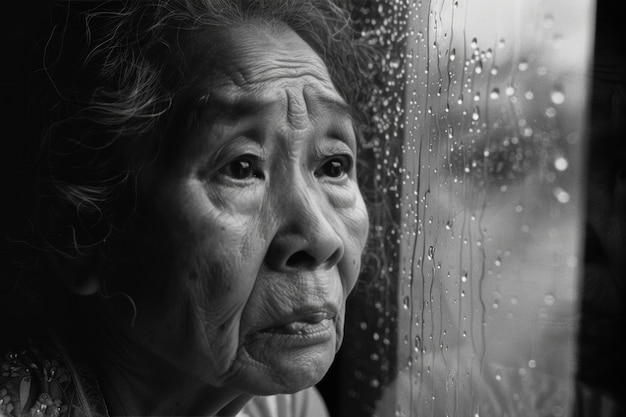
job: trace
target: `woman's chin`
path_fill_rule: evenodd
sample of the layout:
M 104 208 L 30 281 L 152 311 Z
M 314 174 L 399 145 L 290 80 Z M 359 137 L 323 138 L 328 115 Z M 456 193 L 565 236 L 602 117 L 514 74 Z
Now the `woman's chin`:
M 329 369 L 333 361 L 338 347 L 337 336 L 333 325 L 310 332 L 294 333 L 275 332 L 275 331 L 259 332 L 251 336 L 239 351 L 235 384 L 241 389 L 256 395 L 269 395 L 281 393 L 293 393 L 309 387 L 319 382 Z

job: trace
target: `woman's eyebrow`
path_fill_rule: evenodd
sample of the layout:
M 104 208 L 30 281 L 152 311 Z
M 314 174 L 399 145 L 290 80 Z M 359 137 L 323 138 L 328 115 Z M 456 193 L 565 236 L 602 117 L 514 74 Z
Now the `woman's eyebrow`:
M 355 108 L 344 101 L 330 96 L 320 95 L 315 96 L 315 101 L 333 114 L 345 119 L 349 122 L 352 128 L 352 134 L 348 138 L 344 138 L 350 147 L 356 148 L 362 141 L 362 134 L 361 129 L 363 121 L 363 117 Z
M 243 117 L 257 115 L 266 109 L 272 103 L 267 100 L 261 100 L 256 98 L 252 98 L 248 96 L 230 96 L 218 93 L 210 93 L 201 97 L 195 104 L 195 113 L 200 120 L 213 120 L 217 115 L 229 119 L 235 119 Z
M 333 113 L 343 117 L 348 118 L 354 125 L 360 118 L 357 111 L 351 106 L 342 100 L 327 96 L 323 95 L 315 96 L 315 100 Z

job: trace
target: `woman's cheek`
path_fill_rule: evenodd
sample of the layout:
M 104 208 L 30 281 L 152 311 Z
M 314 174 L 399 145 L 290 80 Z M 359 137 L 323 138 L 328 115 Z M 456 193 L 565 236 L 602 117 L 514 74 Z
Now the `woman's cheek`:
M 349 181 L 344 184 L 336 184 L 331 182 L 322 184 L 321 188 L 331 208 L 337 211 L 348 210 L 356 208 L 358 205 L 358 201 L 360 198 L 360 193 L 357 187 L 352 181 Z
M 359 257 L 365 246 L 369 229 L 369 218 L 366 207 L 359 190 L 355 187 L 352 194 L 350 205 L 340 206 L 337 209 L 340 216 L 348 233 L 348 237 L 359 253 Z
M 351 189 L 339 190 L 330 201 L 337 203 L 334 207 L 337 217 L 338 225 L 336 225 L 336 230 L 340 230 L 344 245 L 344 256 L 341 267 L 341 273 L 346 297 L 355 285 L 360 271 L 361 261 L 361 257 L 366 243 L 369 227 L 369 219 L 365 204 L 357 187 Z
M 364 248 L 367 237 L 369 226 L 369 220 L 366 208 L 360 192 L 355 182 L 350 181 L 346 184 L 341 185 L 329 184 L 324 184 L 324 192 L 331 209 L 342 224 L 338 230 L 343 230 L 347 233 L 346 238 L 350 240 L 351 246 L 355 246 L 357 251 L 361 252 Z
M 204 258 L 195 262 L 197 266 L 192 274 L 194 278 L 188 278 L 186 291 L 188 301 L 189 321 L 194 323 L 197 349 L 205 354 L 212 365 L 214 382 L 219 384 L 221 379 L 226 375 L 236 358 L 236 354 L 240 343 L 239 339 L 241 318 L 244 308 L 249 298 L 254 284 L 256 271 L 251 265 L 241 261 L 241 256 L 231 250 L 226 250 L 226 246 L 219 245 L 222 250 L 215 250 L 217 243 L 208 241 L 205 250 L 198 252 L 198 258 Z M 241 246 L 241 240 L 236 244 L 230 239 L 233 249 Z M 210 260 L 206 259 L 212 246 L 214 252 Z M 211 246 L 208 242 L 216 244 Z

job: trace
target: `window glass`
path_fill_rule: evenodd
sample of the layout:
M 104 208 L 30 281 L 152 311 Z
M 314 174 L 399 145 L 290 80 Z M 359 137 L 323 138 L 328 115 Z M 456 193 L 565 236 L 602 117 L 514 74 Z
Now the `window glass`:
M 361 9 L 360 21 L 373 43 L 384 46 L 383 73 L 373 105 L 374 134 L 362 153 L 372 166 L 363 175 L 363 185 L 369 192 L 372 230 L 363 281 L 352 298 L 344 356 L 349 356 L 347 408 L 360 408 L 363 414 L 385 416 L 484 416 L 523 415 L 561 416 L 571 414 L 583 219 L 583 158 L 590 51 L 594 6 L 591 1 L 541 0 L 420 1 L 372 2 Z

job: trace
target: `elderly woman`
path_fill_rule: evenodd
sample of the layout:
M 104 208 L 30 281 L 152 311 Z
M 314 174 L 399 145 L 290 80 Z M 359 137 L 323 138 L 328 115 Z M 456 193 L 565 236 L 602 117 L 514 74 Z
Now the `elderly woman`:
M 36 99 L 49 103 L 37 166 L 36 213 L 27 215 L 34 229 L 22 240 L 39 255 L 28 280 L 21 276 L 3 287 L 44 289 L 45 297 L 30 296 L 31 305 L 21 303 L 16 308 L 34 313 L 38 327 L 17 321 L 24 336 L 0 339 L 0 416 L 87 415 L 325 415 L 318 394 L 309 389 L 325 375 L 341 343 L 345 302 L 357 279 L 369 221 L 356 180 L 355 163 L 358 135 L 359 58 L 346 14 L 329 1 L 192 0 L 129 3 L 61 2 L 50 7 L 54 27 L 45 45 L 43 70 L 50 94 L 37 90 Z

